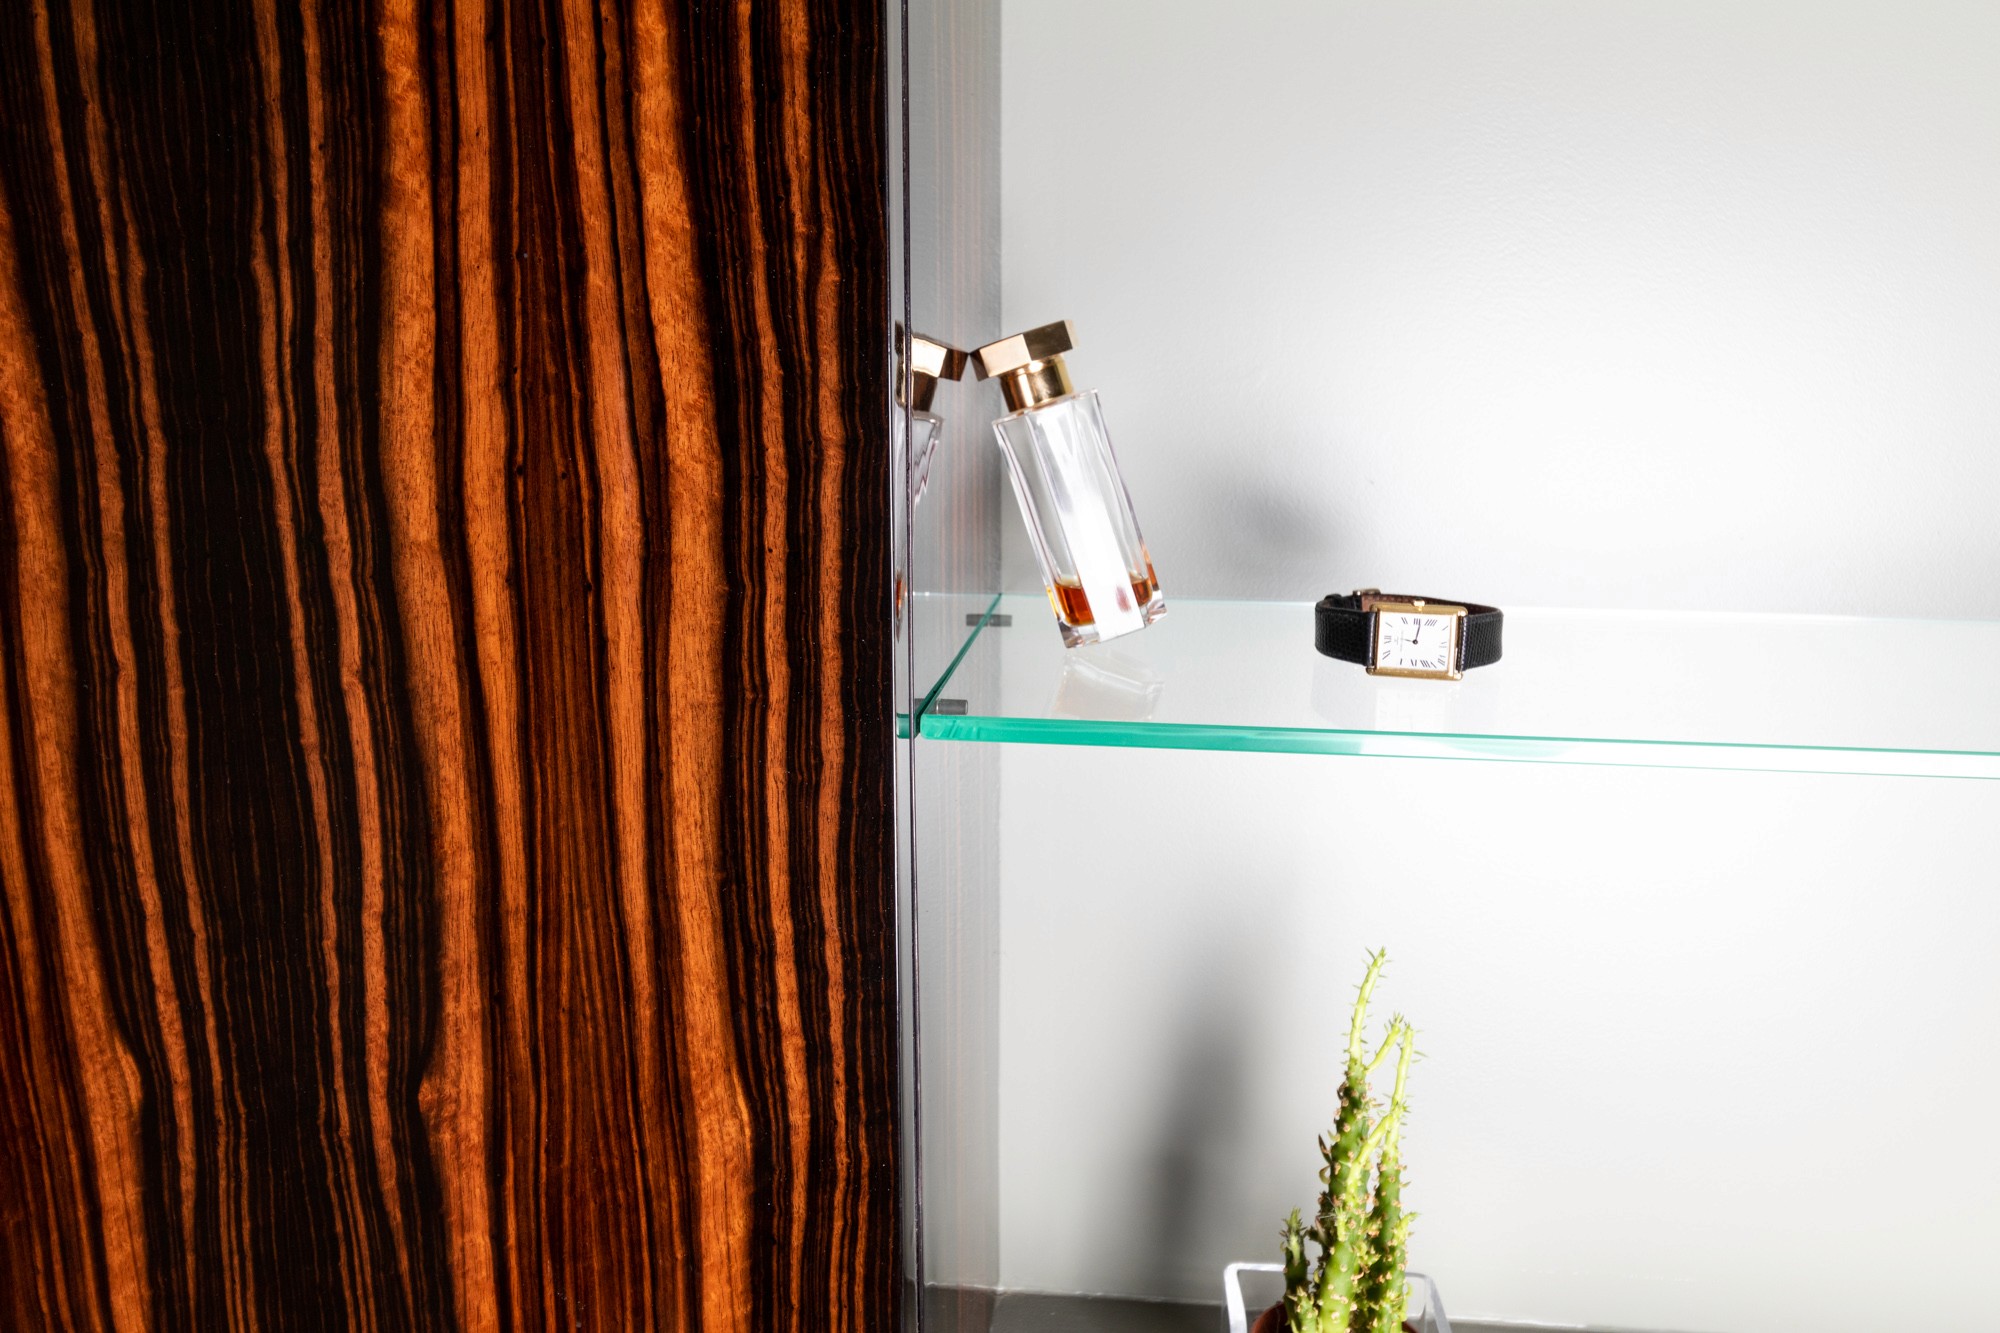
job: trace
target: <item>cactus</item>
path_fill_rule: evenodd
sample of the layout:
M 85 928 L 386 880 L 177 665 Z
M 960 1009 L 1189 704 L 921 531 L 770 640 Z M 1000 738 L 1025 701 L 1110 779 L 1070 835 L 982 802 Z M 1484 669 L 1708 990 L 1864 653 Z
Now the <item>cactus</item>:
M 1318 1333 L 1317 1311 L 1312 1302 L 1309 1269 L 1305 1251 L 1306 1232 L 1302 1226 L 1299 1210 L 1294 1209 L 1287 1220 L 1284 1231 L 1284 1270 L 1286 1281 L 1286 1320 L 1288 1327 L 1301 1333 Z
M 1393 1122 L 1386 1119 L 1374 1125 L 1355 1156 L 1339 1163 L 1335 1174 L 1340 1188 L 1336 1206 L 1337 1240 L 1323 1255 L 1323 1268 L 1315 1295 L 1322 1329 L 1337 1333 L 1350 1327 L 1361 1314 L 1359 1283 L 1369 1247 L 1365 1229 L 1370 1210 L 1369 1189 L 1372 1164 Z
M 1402 1177 L 1399 1134 L 1406 1107 L 1407 1076 L 1414 1052 L 1414 1029 L 1404 1026 L 1387 1124 L 1391 1125 L 1382 1145 L 1374 1203 L 1367 1232 L 1372 1243 L 1361 1281 L 1361 1311 L 1372 1313 L 1365 1322 L 1357 1317 L 1351 1333 L 1401 1333 L 1408 1303 L 1406 1268 L 1407 1243 L 1414 1217 L 1401 1209 Z
M 1284 1226 L 1285 1321 L 1290 1333 L 1391 1333 L 1400 1328 L 1408 1296 L 1403 1271 L 1410 1220 L 1401 1210 L 1400 1128 L 1404 1113 L 1404 1091 L 1413 1051 L 1413 1029 L 1399 1016 L 1392 1019 L 1378 1050 L 1370 1057 L 1365 1044 L 1367 1009 L 1387 959 L 1384 951 L 1371 954 L 1351 1015 L 1344 1072 L 1332 1134 L 1321 1138 L 1321 1190 L 1313 1226 L 1306 1227 L 1295 1209 Z M 1391 1054 L 1399 1052 L 1395 1092 L 1386 1115 L 1375 1121 L 1369 1081 Z M 1317 1261 L 1308 1267 L 1305 1242 L 1318 1246 Z
M 1312 1237 L 1324 1248 L 1315 1277 L 1324 1271 L 1325 1255 L 1338 1241 L 1337 1207 L 1338 1191 L 1333 1180 L 1337 1163 L 1355 1158 L 1368 1131 L 1369 1103 L 1368 1081 L 1380 1059 L 1380 1053 L 1373 1062 L 1366 1058 L 1364 1043 L 1366 1017 L 1373 990 L 1387 961 L 1385 950 L 1371 955 L 1352 1010 L 1344 1075 L 1339 1091 L 1335 1122 L 1331 1143 L 1323 1137 L 1318 1145 L 1326 1164 L 1318 1174 L 1322 1185 Z

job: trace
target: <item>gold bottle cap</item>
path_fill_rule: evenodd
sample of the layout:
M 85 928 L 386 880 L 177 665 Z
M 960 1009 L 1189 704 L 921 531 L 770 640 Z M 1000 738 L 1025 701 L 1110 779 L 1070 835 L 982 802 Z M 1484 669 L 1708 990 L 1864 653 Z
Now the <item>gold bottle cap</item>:
M 913 334 L 908 338 L 907 385 L 903 386 L 899 376 L 899 387 L 906 387 L 908 405 L 915 410 L 927 411 L 931 405 L 938 381 L 942 379 L 959 380 L 968 360 L 965 352 L 920 334 Z
M 997 378 L 1010 410 L 1019 411 L 1071 393 L 1075 391 L 1061 356 L 1075 346 L 1074 329 L 1066 319 L 1003 338 L 980 347 L 971 355 L 977 379 Z

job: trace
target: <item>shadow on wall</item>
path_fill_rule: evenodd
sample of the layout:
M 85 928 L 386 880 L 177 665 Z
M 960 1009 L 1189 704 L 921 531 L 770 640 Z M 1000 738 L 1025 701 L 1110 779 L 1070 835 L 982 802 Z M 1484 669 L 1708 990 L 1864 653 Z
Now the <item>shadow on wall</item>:
M 1190 982 L 1179 994 L 1179 1012 L 1162 1015 L 1165 1032 L 1174 1034 L 1166 1065 L 1171 1070 L 1152 1129 L 1146 1210 L 1131 1221 L 1149 1235 L 1138 1290 L 1211 1300 L 1219 1293 L 1220 1267 L 1213 1250 L 1219 1227 L 1218 1208 L 1241 1193 L 1235 1167 L 1240 1162 L 1245 1131 L 1243 1089 L 1251 1077 L 1247 1032 L 1251 1019 L 1240 978 L 1254 975 L 1255 948 L 1240 930 L 1219 938 L 1203 955 L 1186 959 L 1183 972 Z M 1108 1242 L 1114 1254 L 1130 1242 Z

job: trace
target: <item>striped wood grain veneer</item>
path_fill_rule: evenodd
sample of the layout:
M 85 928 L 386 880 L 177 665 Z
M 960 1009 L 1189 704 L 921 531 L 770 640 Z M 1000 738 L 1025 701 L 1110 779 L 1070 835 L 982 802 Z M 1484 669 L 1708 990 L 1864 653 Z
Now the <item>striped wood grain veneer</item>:
M 10 0 L 0 19 L 0 1329 L 889 1330 L 897 1297 L 888 563 L 884 14 L 871 5 L 589 0 Z

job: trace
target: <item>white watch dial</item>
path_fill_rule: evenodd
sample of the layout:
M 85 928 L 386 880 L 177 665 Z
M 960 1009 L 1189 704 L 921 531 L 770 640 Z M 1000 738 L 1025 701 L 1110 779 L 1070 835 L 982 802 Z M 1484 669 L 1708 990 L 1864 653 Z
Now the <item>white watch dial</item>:
M 1388 611 L 1377 611 L 1376 670 L 1449 673 L 1456 665 L 1456 630 L 1458 617 L 1450 615 Z

